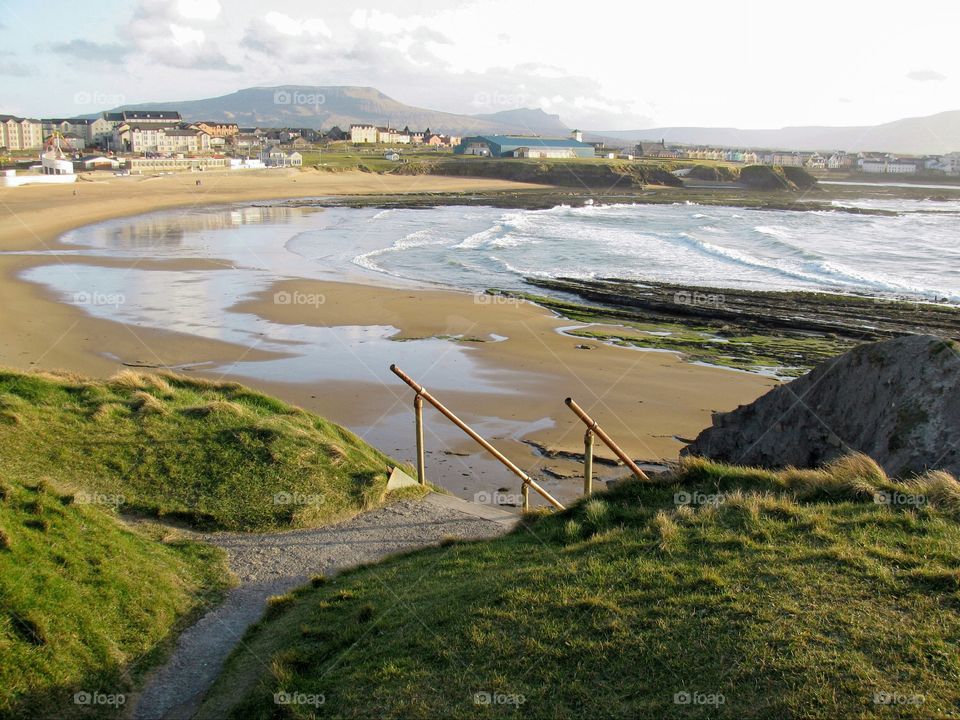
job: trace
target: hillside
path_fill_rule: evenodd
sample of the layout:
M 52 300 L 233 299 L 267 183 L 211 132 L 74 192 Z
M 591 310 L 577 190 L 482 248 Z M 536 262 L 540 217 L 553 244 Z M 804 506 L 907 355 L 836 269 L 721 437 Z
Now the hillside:
M 577 188 L 598 188 L 608 192 L 616 190 L 628 190 L 652 184 L 673 187 L 682 187 L 683 183 L 667 169 L 660 165 L 619 162 L 596 161 L 592 159 L 567 160 L 563 159 L 533 160 L 511 160 L 501 159 L 460 158 L 437 161 L 403 164 L 395 170 L 395 174 L 430 174 L 467 177 L 481 177 Z
M 521 129 L 523 134 L 566 137 L 571 131 L 563 122 L 557 114 L 547 114 L 542 109 L 518 108 L 490 114 L 479 114 L 472 117 L 487 122 L 496 127 L 515 128 Z
M 508 714 L 528 718 L 808 718 L 871 717 L 926 718 L 952 715 L 960 701 L 960 616 L 957 567 L 960 560 L 960 483 L 945 474 L 930 474 L 911 486 L 892 482 L 869 459 L 854 455 L 819 471 L 771 473 L 688 459 L 675 474 L 647 483 L 628 481 L 556 515 L 537 515 L 508 537 L 473 543 L 452 543 L 349 572 L 275 600 L 268 615 L 248 633 L 199 713 L 199 717 L 477 718 Z M 874 503 L 877 492 L 913 493 L 925 498 L 921 507 Z
M 69 465 L 37 473 L 13 472 L 4 462 L 0 471 L 0 717 L 13 719 L 118 717 L 147 671 L 163 660 L 176 633 L 221 596 L 229 579 L 222 550 L 167 538 L 162 530 L 133 530 L 118 522 L 106 495 L 102 504 L 76 486 Z
M 249 88 L 219 97 L 187 101 L 168 101 L 118 107 L 113 110 L 161 108 L 179 111 L 186 120 L 213 120 L 237 123 L 242 126 L 330 128 L 335 125 L 347 130 L 351 124 L 390 125 L 401 128 L 405 126 L 421 130 L 429 128 L 437 132 L 464 134 L 511 132 L 528 134 L 552 131 L 565 135 L 569 132 L 555 116 L 550 116 L 538 110 L 513 110 L 487 115 L 461 115 L 405 105 L 370 87 L 286 85 L 282 86 Z
M 669 143 L 815 151 L 813 150 L 880 151 L 909 154 L 941 154 L 960 150 L 960 109 L 923 117 L 908 118 L 874 126 L 852 126 L 846 127 L 812 126 L 788 127 L 776 129 L 745 129 L 714 127 L 664 127 L 627 131 L 597 131 L 588 134 L 612 138 L 627 143 L 643 141 L 657 142 L 662 139 Z
M 342 519 L 379 504 L 384 496 L 388 473 L 396 463 L 345 429 L 312 414 L 230 382 L 217 382 L 165 373 L 153 375 L 126 371 L 103 383 L 70 374 L 30 374 L 0 371 L 0 464 L 15 476 L 59 475 L 68 467 L 72 483 L 85 491 L 120 498 L 124 512 L 184 520 L 197 526 L 244 530 L 314 526 Z
M 865 453 L 880 463 L 890 475 L 909 476 L 930 469 L 944 469 L 960 475 L 960 344 L 933 335 L 910 335 L 878 343 L 864 344 L 824 364 L 786 386 L 778 386 L 748 405 L 714 416 L 712 427 L 705 430 L 683 452 L 717 459 L 767 467 L 811 467 L 833 459 L 852 448 Z

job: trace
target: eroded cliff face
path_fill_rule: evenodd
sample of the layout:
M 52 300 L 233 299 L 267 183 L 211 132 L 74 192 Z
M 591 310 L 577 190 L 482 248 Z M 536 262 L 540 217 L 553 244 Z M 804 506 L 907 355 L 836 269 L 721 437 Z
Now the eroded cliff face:
M 727 413 L 715 414 L 712 427 L 703 431 L 682 453 L 738 464 L 775 468 L 788 466 L 813 467 L 852 451 L 862 451 L 876 460 L 892 476 L 904 477 L 930 469 L 943 469 L 960 476 L 960 344 L 930 335 L 914 335 L 857 347 L 843 355 L 820 364 L 808 374 L 776 388 L 754 402 Z

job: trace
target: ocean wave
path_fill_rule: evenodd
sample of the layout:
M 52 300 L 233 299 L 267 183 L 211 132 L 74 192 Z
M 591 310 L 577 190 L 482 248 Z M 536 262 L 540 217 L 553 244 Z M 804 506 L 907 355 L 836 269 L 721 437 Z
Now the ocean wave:
M 473 234 L 451 247 L 456 250 L 463 249 L 475 249 L 483 246 L 490 240 L 491 240 L 504 230 L 504 226 L 500 222 L 491 227 Z

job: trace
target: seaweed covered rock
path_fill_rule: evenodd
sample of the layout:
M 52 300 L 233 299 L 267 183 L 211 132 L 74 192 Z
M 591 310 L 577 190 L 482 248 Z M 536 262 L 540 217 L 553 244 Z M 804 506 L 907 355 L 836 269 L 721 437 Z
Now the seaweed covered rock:
M 878 462 L 889 475 L 902 477 L 938 468 L 960 475 L 960 346 L 955 342 L 929 335 L 913 335 L 861 346 L 821 364 L 805 376 L 775 388 L 751 404 L 713 416 L 713 426 L 703 431 L 681 454 L 701 456 L 728 463 L 775 468 L 794 467 L 815 467 L 855 450 L 864 453 Z

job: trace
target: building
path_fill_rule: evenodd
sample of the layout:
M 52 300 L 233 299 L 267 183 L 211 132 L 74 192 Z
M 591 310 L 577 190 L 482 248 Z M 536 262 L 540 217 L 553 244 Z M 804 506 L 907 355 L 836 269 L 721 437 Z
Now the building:
M 681 153 L 666 147 L 664 139 L 658 143 L 642 142 L 635 145 L 635 154 L 644 157 L 648 157 L 674 159 L 679 157 Z
M 85 150 L 86 146 L 86 138 L 83 136 L 73 132 L 62 133 L 64 145 L 70 150 L 79 152 Z
M 239 134 L 240 130 L 236 123 L 220 123 L 213 121 L 199 121 L 190 124 L 190 128 L 204 132 L 211 138 L 221 138 L 229 140 Z
M 862 172 L 867 173 L 898 174 L 917 174 L 918 168 L 922 169 L 923 161 L 919 159 L 898 158 L 892 155 L 886 155 L 882 156 L 865 156 L 859 160 L 859 167 Z
M 166 129 L 172 130 L 178 128 L 176 124 L 170 123 L 166 124 L 152 123 L 144 124 L 123 122 L 114 129 L 112 147 L 119 151 L 137 153 L 160 152 L 160 135 Z
M 61 147 L 61 138 L 59 134 L 54 134 L 45 142 L 44 151 L 41 155 L 41 170 L 43 175 L 74 175 L 74 169 L 72 161 L 67 158 Z
M 58 132 L 65 136 L 69 134 L 74 134 L 84 139 L 84 144 L 93 144 L 93 138 L 90 127 L 94 124 L 95 120 L 87 118 L 70 118 L 68 119 L 56 118 L 42 120 L 43 130 L 44 137 L 48 137 L 56 132 Z
M 43 145 L 43 124 L 38 120 L 18 117 L 10 115 L 0 115 L 0 146 L 10 151 L 27 150 L 39 148 Z
M 828 170 L 842 170 L 852 168 L 856 162 L 856 157 L 843 151 L 838 151 L 830 155 L 826 162 Z
M 350 130 L 350 141 L 355 144 L 376 143 L 378 139 L 378 127 L 371 125 L 351 125 Z
M 276 147 L 271 148 L 266 148 L 261 152 L 260 157 L 261 161 L 267 166 L 272 167 L 302 167 L 302 155 L 298 152 L 287 152 Z
M 210 147 L 210 136 L 199 130 L 187 128 L 159 128 L 157 132 L 157 152 L 164 154 L 181 154 L 188 153 L 192 154 L 209 151 Z
M 128 160 L 131 172 L 135 174 L 141 174 L 148 172 L 193 171 L 228 169 L 231 167 L 229 158 L 204 156 L 206 157 L 187 157 L 153 158 L 133 157 Z
M 80 169 L 89 171 L 100 170 L 119 170 L 123 164 L 121 159 L 100 155 L 95 156 L 86 156 L 74 162 L 75 169 Z
M 565 139 L 506 135 L 466 136 L 454 148 L 454 154 L 504 158 L 512 157 L 535 158 L 591 158 L 595 156 L 594 146 L 571 139 Z
M 411 144 L 411 134 L 391 128 L 377 128 L 377 142 L 383 144 Z

